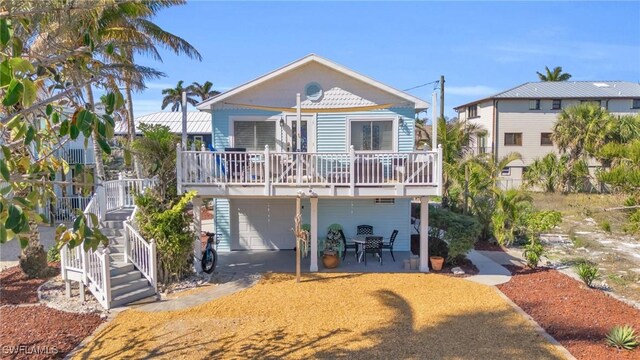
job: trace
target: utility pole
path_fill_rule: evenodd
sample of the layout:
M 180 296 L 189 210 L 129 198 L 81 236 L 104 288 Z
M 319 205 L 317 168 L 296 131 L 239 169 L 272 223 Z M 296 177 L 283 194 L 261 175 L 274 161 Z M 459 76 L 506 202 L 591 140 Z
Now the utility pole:
M 187 145 L 187 96 L 185 91 L 183 91 L 182 94 L 182 132 L 181 141 L 182 149 L 184 150 L 188 150 Z
M 443 74 L 442 76 L 441 74 L 439 84 L 440 82 L 440 117 L 444 119 L 444 89 L 445 79 Z

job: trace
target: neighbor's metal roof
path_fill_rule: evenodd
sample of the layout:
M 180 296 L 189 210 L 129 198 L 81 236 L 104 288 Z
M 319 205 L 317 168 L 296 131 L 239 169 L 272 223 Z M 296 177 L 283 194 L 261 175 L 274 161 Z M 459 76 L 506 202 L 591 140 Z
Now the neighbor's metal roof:
M 456 107 L 455 109 L 489 99 L 539 99 L 543 98 L 564 99 L 566 98 L 577 99 L 593 98 L 598 99 L 621 98 L 640 98 L 640 84 L 636 83 L 620 81 L 554 81 L 550 82 L 529 82 L 491 96 Z
M 136 133 L 140 135 L 140 124 L 157 125 L 163 125 L 169 127 L 171 132 L 180 134 L 182 131 L 182 112 L 157 112 L 135 118 Z M 211 114 L 209 113 L 197 111 L 189 111 L 187 114 L 187 133 L 192 134 L 211 134 L 212 130 L 212 123 Z M 125 121 L 116 122 L 115 133 L 120 135 L 128 133 L 128 128 Z

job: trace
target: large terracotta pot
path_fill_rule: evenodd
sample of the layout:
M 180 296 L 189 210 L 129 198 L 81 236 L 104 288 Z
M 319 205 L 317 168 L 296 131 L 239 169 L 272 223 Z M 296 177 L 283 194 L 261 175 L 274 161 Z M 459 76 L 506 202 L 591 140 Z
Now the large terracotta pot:
M 322 261 L 325 268 L 330 269 L 336 268 L 338 266 L 339 262 L 339 258 L 337 253 L 335 252 L 325 252 L 322 257 Z
M 430 259 L 431 265 L 433 270 L 438 271 L 442 270 L 442 269 L 444 262 L 444 258 L 439 256 L 431 256 Z

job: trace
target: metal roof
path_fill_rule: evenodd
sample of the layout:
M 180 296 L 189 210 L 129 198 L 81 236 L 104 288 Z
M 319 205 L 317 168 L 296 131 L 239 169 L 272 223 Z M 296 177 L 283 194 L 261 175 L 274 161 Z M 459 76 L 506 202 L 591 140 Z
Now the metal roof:
M 544 98 L 549 99 L 584 99 L 588 98 L 599 99 L 622 98 L 640 98 L 640 84 L 638 83 L 619 81 L 552 81 L 548 82 L 529 82 L 491 96 L 459 106 L 455 107 L 455 109 L 489 99 L 540 99 Z
M 157 112 L 135 118 L 136 133 L 141 135 L 140 124 L 157 125 L 163 125 L 168 127 L 172 133 L 182 134 L 182 112 Z M 197 111 L 187 111 L 187 134 L 212 134 L 212 121 L 210 113 Z M 115 134 L 121 135 L 129 133 L 126 121 L 116 122 Z

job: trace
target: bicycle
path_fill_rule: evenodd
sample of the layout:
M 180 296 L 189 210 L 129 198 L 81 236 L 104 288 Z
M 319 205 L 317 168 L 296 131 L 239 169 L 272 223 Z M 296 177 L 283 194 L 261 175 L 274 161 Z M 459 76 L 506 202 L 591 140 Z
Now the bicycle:
M 201 267 L 203 272 L 210 274 L 214 271 L 217 261 L 217 253 L 214 245 L 215 243 L 216 248 L 219 243 L 215 233 L 203 232 L 208 237 L 206 246 L 204 251 L 202 251 Z

